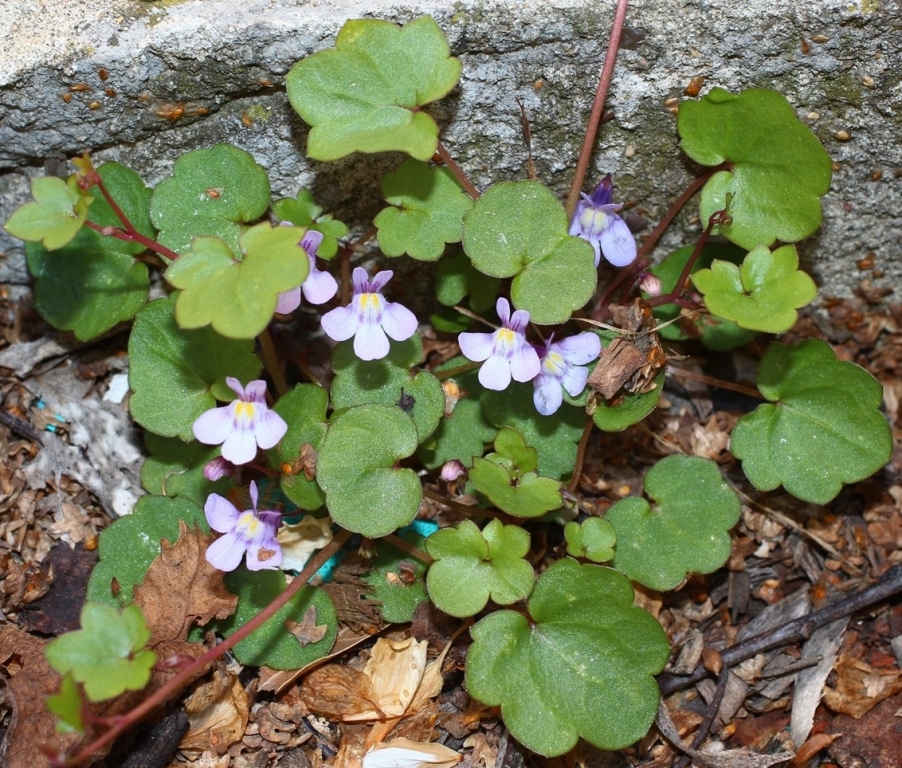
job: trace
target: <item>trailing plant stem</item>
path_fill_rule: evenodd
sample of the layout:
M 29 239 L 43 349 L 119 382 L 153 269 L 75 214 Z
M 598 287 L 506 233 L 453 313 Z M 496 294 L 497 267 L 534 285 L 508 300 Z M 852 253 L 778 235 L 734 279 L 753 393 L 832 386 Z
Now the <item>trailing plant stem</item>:
M 272 378 L 279 397 L 286 395 L 290 389 L 284 375 L 273 340 L 267 327 L 258 335 L 258 340 L 260 344 L 261 358 L 267 371 Z
M 279 611 L 307 584 L 309 580 L 345 543 L 351 536 L 350 531 L 341 530 L 330 543 L 310 559 L 305 567 L 291 583 L 263 610 L 229 637 L 206 651 L 130 712 L 119 717 L 117 724 L 82 749 L 74 756 L 56 764 L 62 767 L 75 766 L 92 755 L 98 750 L 109 744 L 129 726 L 139 721 L 167 700 L 169 696 L 180 690 L 193 675 L 250 635 Z
M 480 193 L 453 158 L 448 152 L 440 140 L 437 146 L 437 152 L 446 166 L 450 169 L 458 181 L 470 197 L 475 200 L 480 197 Z
M 128 229 L 124 230 L 117 227 L 101 226 L 89 220 L 85 220 L 84 225 L 104 235 L 127 242 L 136 242 L 155 252 L 173 262 L 179 258 L 179 254 L 161 245 L 153 239 L 147 237 L 132 229 Z

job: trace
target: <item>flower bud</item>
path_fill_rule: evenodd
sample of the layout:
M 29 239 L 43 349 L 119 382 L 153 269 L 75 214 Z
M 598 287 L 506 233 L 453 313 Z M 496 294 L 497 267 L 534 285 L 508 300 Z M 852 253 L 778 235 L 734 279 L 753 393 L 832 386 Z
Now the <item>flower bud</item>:
M 648 272 L 642 274 L 639 282 L 639 286 L 641 290 L 653 297 L 656 297 L 660 295 L 662 290 L 662 285 L 660 279 Z
M 451 482 L 457 479 L 466 473 L 466 470 L 462 462 L 456 459 L 452 459 L 444 464 L 441 470 L 441 478 L 448 482 Z

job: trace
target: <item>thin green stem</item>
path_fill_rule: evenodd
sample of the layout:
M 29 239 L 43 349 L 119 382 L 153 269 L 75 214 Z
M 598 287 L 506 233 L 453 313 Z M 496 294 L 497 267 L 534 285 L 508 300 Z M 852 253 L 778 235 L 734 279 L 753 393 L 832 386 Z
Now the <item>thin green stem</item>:
M 483 363 L 479 362 L 470 362 L 450 369 L 439 371 L 434 371 L 433 374 L 439 380 L 445 380 L 471 371 L 479 367 Z
M 619 48 L 620 39 L 627 12 L 628 0 L 618 0 L 608 46 L 594 99 L 584 140 L 567 200 L 566 207 L 568 220 L 573 216 L 589 165 L 613 72 Z
M 281 397 L 288 393 L 289 389 L 284 373 L 280 364 L 274 343 L 267 327 L 258 336 L 261 352 L 261 358 L 265 367 L 272 378 L 277 391 L 278 396 Z
M 594 419 L 590 416 L 587 421 L 585 426 L 579 443 L 577 456 L 572 477 L 567 487 L 567 492 L 573 495 L 578 487 L 584 463 L 588 441 L 594 425 Z
M 251 620 L 226 639 L 214 646 L 187 666 L 140 704 L 122 718 L 118 724 L 81 749 L 75 756 L 64 761 L 59 765 L 71 768 L 90 757 L 110 743 L 125 730 L 159 707 L 171 696 L 182 690 L 185 684 L 200 670 L 250 635 L 284 607 L 307 583 L 312 576 L 341 548 L 351 535 L 349 531 L 341 530 L 330 543 L 310 559 L 305 567 L 277 598 Z

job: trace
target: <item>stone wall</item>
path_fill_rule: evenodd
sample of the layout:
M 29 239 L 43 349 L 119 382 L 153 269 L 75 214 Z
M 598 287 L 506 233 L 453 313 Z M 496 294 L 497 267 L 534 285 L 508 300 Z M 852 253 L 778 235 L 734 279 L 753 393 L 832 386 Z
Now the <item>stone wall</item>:
M 525 176 L 525 158 L 516 99 L 522 100 L 532 124 L 533 148 L 539 177 L 565 195 L 610 29 L 613 0 L 463 0 L 459 2 L 330 0 L 175 0 L 139 1 L 54 0 L 53 4 L 0 0 L 0 24 L 6 42 L 0 51 L 0 221 L 28 196 L 28 181 L 56 159 L 90 150 L 97 161 L 117 159 L 137 169 L 150 184 L 162 179 L 182 150 L 227 141 L 249 150 L 269 170 L 275 195 L 293 195 L 300 185 L 312 189 L 320 202 L 342 219 L 361 224 L 378 209 L 378 177 L 400 158 L 355 156 L 333 164 L 309 163 L 302 155 L 307 129 L 288 107 L 283 85 L 285 75 L 296 60 L 329 44 L 346 18 L 377 17 L 403 22 L 427 12 L 438 21 L 464 65 L 461 83 L 447 100 L 429 109 L 442 125 L 444 141 L 478 185 Z M 595 177 L 612 171 L 622 199 L 632 202 L 632 223 L 653 225 L 690 178 L 688 163 L 676 153 L 675 119 L 668 108 L 694 77 L 734 91 L 751 86 L 771 87 L 783 92 L 837 162 L 833 185 L 824 202 L 824 227 L 802 247 L 803 258 L 827 295 L 849 295 L 864 276 L 881 286 L 897 285 L 902 277 L 902 10 L 896 0 L 638 0 L 631 5 L 609 104 L 616 118 L 603 127 L 594 161 Z M 19 243 L 0 232 L 0 282 L 27 281 Z M 693 241 L 699 230 L 689 209 L 664 240 L 669 248 Z M 877 273 L 861 272 L 854 263 L 873 252 Z

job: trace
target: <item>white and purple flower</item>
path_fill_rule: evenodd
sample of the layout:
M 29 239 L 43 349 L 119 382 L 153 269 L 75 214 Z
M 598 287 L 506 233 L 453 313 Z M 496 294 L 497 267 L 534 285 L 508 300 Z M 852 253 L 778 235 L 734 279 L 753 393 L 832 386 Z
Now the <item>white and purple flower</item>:
M 295 310 L 301 303 L 301 293 L 312 304 L 322 304 L 330 300 L 337 293 L 338 285 L 334 277 L 329 273 L 316 268 L 316 252 L 323 239 L 323 235 L 319 232 L 314 230 L 308 230 L 299 244 L 306 251 L 310 264 L 310 270 L 307 277 L 302 285 L 279 294 L 275 312 L 279 314 L 287 314 Z M 289 225 L 291 222 L 282 222 Z
M 579 396 L 585 387 L 589 372 L 587 368 L 581 367 L 597 358 L 601 351 L 601 340 L 595 333 L 585 332 L 554 342 L 552 337 L 545 344 L 544 350 L 538 351 L 541 358 L 541 370 L 534 380 L 534 404 L 541 415 L 551 415 L 559 409 L 563 400 L 562 388 L 573 397 Z
M 275 569 L 280 566 L 282 559 L 282 549 L 275 535 L 281 523 L 281 514 L 277 511 L 257 509 L 258 495 L 256 483 L 250 483 L 251 510 L 240 511 L 225 498 L 217 494 L 210 494 L 204 508 L 206 519 L 213 530 L 223 534 L 207 548 L 205 557 L 209 563 L 219 570 L 232 571 L 236 569 L 246 553 L 246 565 L 249 570 Z
M 512 379 L 521 382 L 531 381 L 540 371 L 540 364 L 537 352 L 526 340 L 525 331 L 529 321 L 529 311 L 517 310 L 511 315 L 509 302 L 504 298 L 499 298 L 496 303 L 496 310 L 503 326 L 492 333 L 460 333 L 459 344 L 462 352 L 468 359 L 479 362 L 486 361 L 479 371 L 478 378 L 484 388 L 494 390 L 504 390 Z
M 356 267 L 352 276 L 354 295 L 349 305 L 331 310 L 322 317 L 322 326 L 325 333 L 335 341 L 344 341 L 354 337 L 354 352 L 361 360 L 375 360 L 384 358 L 390 351 L 389 337 L 396 341 L 405 341 L 416 332 L 418 323 L 414 314 L 401 304 L 388 301 L 382 296 L 382 290 L 394 273 L 389 270 L 379 272 L 371 281 L 363 268 Z
M 250 381 L 245 389 L 236 378 L 226 377 L 226 384 L 239 396 L 231 404 L 206 411 L 194 422 L 193 431 L 197 440 L 208 445 L 222 444 L 221 454 L 223 458 L 235 465 L 245 464 L 253 460 L 259 447 L 265 450 L 274 447 L 282 438 L 287 430 L 287 424 L 279 415 L 269 409 L 265 401 L 266 383 L 262 380 Z
M 601 255 L 614 266 L 624 267 L 632 263 L 638 254 L 635 240 L 627 225 L 616 212 L 622 210 L 622 205 L 613 203 L 612 192 L 613 184 L 609 173 L 598 185 L 591 195 L 582 194 L 570 223 L 569 234 L 587 240 L 595 249 L 595 266 L 599 266 Z

